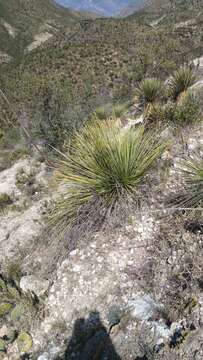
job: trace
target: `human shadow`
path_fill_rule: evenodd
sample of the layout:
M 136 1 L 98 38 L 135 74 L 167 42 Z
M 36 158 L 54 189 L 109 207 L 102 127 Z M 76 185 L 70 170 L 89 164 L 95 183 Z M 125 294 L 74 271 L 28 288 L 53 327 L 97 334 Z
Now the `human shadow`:
M 74 327 L 71 339 L 68 343 L 64 354 L 59 360 L 72 360 L 70 359 L 79 360 L 121 360 L 120 356 L 117 354 L 110 337 L 109 333 L 101 321 L 100 316 L 98 312 L 91 312 L 87 319 L 80 318 L 75 321 Z

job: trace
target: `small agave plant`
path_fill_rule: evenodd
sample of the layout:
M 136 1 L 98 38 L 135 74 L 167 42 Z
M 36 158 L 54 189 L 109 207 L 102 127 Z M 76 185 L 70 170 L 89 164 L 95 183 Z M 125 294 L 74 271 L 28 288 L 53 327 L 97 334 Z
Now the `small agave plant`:
M 144 106 L 154 103 L 159 100 L 160 97 L 162 92 L 162 84 L 160 80 L 155 78 L 145 78 L 140 84 L 136 92 L 136 94 L 138 97 L 140 102 L 144 104 Z
M 203 160 L 202 158 L 198 156 L 197 158 L 188 160 L 184 162 L 181 170 L 183 174 L 185 181 L 185 188 L 182 194 L 179 195 L 177 199 L 177 203 L 184 207 L 201 207 L 203 204 Z
M 175 71 L 168 84 L 168 93 L 169 97 L 175 101 L 178 100 L 178 99 L 180 95 L 188 90 L 188 88 L 194 84 L 196 80 L 196 77 L 192 70 L 188 67 L 184 66 L 182 67 L 176 71 Z

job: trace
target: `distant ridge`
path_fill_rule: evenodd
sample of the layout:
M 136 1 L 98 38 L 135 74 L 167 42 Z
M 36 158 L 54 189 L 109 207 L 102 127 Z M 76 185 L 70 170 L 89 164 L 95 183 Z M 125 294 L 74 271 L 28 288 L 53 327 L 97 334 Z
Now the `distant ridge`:
M 89 11 L 100 15 L 107 16 L 116 16 L 122 12 L 122 10 L 128 7 L 133 6 L 135 7 L 137 2 L 139 8 L 142 3 L 143 5 L 143 0 L 56 0 L 59 4 L 78 11 Z
M 126 17 L 134 13 L 144 7 L 146 3 L 146 0 L 133 0 L 135 1 L 131 4 L 127 6 L 118 13 L 117 16 L 122 17 Z
M 54 33 L 62 31 L 63 28 L 72 28 L 78 20 L 82 19 L 85 16 L 76 12 L 57 5 L 53 0 L 34 0 L 30 1 L 24 0 L 0 0 L 0 52 L 5 55 L 0 57 L 0 62 L 6 62 L 13 58 L 17 58 L 20 54 L 24 54 L 27 49 L 34 49 L 44 42 L 51 38 Z

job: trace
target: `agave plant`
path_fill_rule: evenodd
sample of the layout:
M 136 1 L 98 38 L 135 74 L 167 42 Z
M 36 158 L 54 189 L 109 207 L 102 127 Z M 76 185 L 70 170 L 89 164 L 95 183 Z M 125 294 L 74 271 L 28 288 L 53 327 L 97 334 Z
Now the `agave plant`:
M 92 211 L 94 214 L 101 206 L 103 214 L 111 213 L 121 198 L 124 202 L 130 196 L 138 194 L 139 186 L 142 183 L 145 176 L 166 148 L 166 144 L 160 143 L 154 135 L 145 132 L 144 127 L 140 127 L 136 130 L 130 129 L 124 130 L 119 127 L 117 121 L 106 121 L 102 122 L 88 123 L 82 130 L 75 135 L 68 154 L 63 155 L 63 160 L 59 161 L 55 177 L 58 182 L 62 182 L 65 185 L 66 189 L 62 196 L 58 199 L 51 215 L 51 222 L 58 225 L 62 225 L 64 228 L 76 219 L 82 208 L 88 208 L 88 215 Z
M 188 91 L 185 92 L 183 97 L 181 97 L 179 101 L 175 104 L 174 111 L 174 117 L 173 121 L 178 125 L 183 125 L 195 123 L 201 118 L 201 110 L 199 101 L 197 97 L 193 93 L 188 90 Z
M 153 103 L 159 99 L 161 94 L 162 86 L 162 85 L 161 81 L 155 78 L 145 78 L 140 84 L 137 90 L 137 94 L 139 99 L 142 104 L 143 102 L 145 106 L 146 105 Z
M 183 174 L 185 179 L 185 183 L 186 183 L 184 192 L 178 196 L 177 203 L 182 205 L 183 206 L 189 206 L 193 207 L 202 206 L 203 204 L 203 159 L 201 158 L 195 158 L 197 159 L 192 159 L 186 162 L 184 162 L 182 169 Z
M 119 103 L 115 105 L 114 106 L 112 110 L 112 115 L 116 117 L 116 118 L 120 118 L 126 111 L 126 104 L 119 104 Z
M 184 66 L 179 69 L 180 70 L 175 71 L 168 83 L 168 93 L 169 97 L 176 101 L 181 94 L 186 91 L 189 87 L 193 85 L 196 79 L 196 77 L 192 70 L 188 67 Z
M 147 108 L 144 114 L 144 118 L 146 126 L 146 127 L 150 127 L 156 125 L 154 124 L 158 125 L 164 123 L 165 119 L 164 107 L 160 104 L 158 103 L 154 103 L 152 104 Z

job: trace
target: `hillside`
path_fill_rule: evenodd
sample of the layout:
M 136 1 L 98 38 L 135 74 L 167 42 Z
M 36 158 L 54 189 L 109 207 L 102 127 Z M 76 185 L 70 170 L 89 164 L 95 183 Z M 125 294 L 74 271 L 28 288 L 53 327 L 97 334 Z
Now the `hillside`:
M 138 12 L 137 11 L 133 14 L 131 14 L 131 18 L 137 18 L 141 22 L 147 23 L 151 23 L 156 25 L 161 24 L 167 24 L 167 21 L 169 26 L 172 24 L 177 24 L 184 21 L 191 20 L 190 21 L 198 15 L 201 19 L 202 15 L 202 0 L 198 1 L 194 1 L 188 0 L 184 1 L 178 0 L 171 1 L 165 0 L 152 0 L 147 2 L 146 1 L 146 6 Z
M 9 57 L 15 58 L 29 50 L 38 46 L 50 38 L 57 32 L 61 32 L 64 26 L 69 30 L 82 15 L 78 14 L 77 13 L 61 7 L 51 0 L 36 0 L 32 1 L 20 0 L 7 0 L 9 1 L 0 0 L 0 36 L 1 40 L 0 47 L 0 53 L 7 55 Z
M 160 74 L 163 79 L 181 64 L 201 55 L 203 51 L 202 38 L 202 12 L 195 8 L 182 9 L 182 7 L 178 7 L 167 12 L 167 16 L 162 18 L 164 9 L 149 9 L 141 11 L 125 19 L 103 19 L 78 21 L 72 30 L 68 29 L 57 33 L 41 48 L 25 56 L 16 68 L 8 67 L 8 74 L 4 75 L 4 70 L 1 77 L 3 88 L 18 111 L 26 111 L 32 125 L 37 121 L 44 121 L 47 116 L 66 120 L 67 129 L 79 124 L 97 107 L 106 103 L 113 103 L 129 101 L 132 97 L 139 81 L 145 76 L 156 76 Z M 7 67 L 3 68 L 7 71 Z
M 0 70 L 0 360 L 203 360 L 203 352 L 203 101 L 203 0 L 154 0 L 144 8 L 124 18 L 94 18 L 64 9 L 47 0 L 0 0 L 2 46 Z
M 130 6 L 130 4 L 135 3 L 135 0 L 81 0 L 57 0 L 58 3 L 64 6 L 80 11 L 92 11 L 105 16 L 114 16 L 118 14 L 121 10 L 127 6 Z M 142 2 L 142 0 L 138 0 L 137 2 Z
M 135 0 L 128 4 L 117 13 L 117 16 L 121 17 L 125 17 L 135 13 L 136 12 L 141 8 L 145 7 L 147 2 L 148 1 L 142 0 Z

